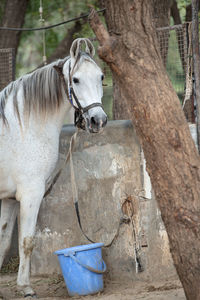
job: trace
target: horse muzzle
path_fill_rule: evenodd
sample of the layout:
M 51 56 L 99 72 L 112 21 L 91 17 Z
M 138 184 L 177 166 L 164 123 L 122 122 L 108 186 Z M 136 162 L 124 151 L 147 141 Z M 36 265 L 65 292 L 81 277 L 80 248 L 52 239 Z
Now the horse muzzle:
M 107 123 L 107 116 L 104 112 L 103 110 L 101 114 L 93 114 L 91 117 L 88 113 L 87 115 L 83 114 L 78 110 L 76 111 L 75 112 L 74 119 L 74 123 L 76 127 L 80 128 L 89 132 L 90 133 L 97 133 L 103 130 Z
M 97 133 L 103 130 L 104 126 L 105 127 L 107 123 L 107 116 L 105 113 L 103 114 L 99 116 L 100 115 L 95 115 L 91 117 L 88 121 L 88 131 L 91 133 Z

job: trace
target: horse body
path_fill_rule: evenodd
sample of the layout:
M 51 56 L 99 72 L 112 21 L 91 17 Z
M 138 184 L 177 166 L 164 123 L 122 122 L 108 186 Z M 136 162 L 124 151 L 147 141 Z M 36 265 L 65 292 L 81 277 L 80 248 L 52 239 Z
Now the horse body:
M 5 115 L 8 125 L 6 127 L 0 119 L 1 126 L 0 127 L 0 198 L 2 199 L 15 196 L 17 191 L 16 199 L 20 201 L 19 192 L 19 188 L 27 182 L 28 186 L 36 178 L 41 178 L 41 180 L 46 181 L 50 175 L 56 163 L 58 155 L 58 146 L 59 136 L 64 117 L 67 111 L 70 107 L 70 103 L 64 103 L 61 109 L 53 115 L 49 116 L 42 120 L 42 116 L 35 118 L 30 115 L 27 126 L 25 123 L 23 112 L 20 113 L 20 122 L 14 110 L 12 93 L 7 100 Z M 20 87 L 19 86 L 18 99 L 24 99 L 21 95 Z
M 17 281 L 25 295 L 29 294 L 33 296 L 34 292 L 30 286 L 29 275 L 31 253 L 34 245 L 33 241 L 38 212 L 45 190 L 45 185 L 55 166 L 58 156 L 59 136 L 65 116 L 71 108 L 70 102 L 66 98 L 65 92 L 54 67 L 58 65 L 62 65 L 62 70 L 66 83 L 69 84 L 69 76 L 71 76 L 74 91 L 82 107 L 90 106 L 93 102 L 100 103 L 102 95 L 102 85 L 101 81 L 102 73 L 100 69 L 90 56 L 93 50 L 89 41 L 84 39 L 77 39 L 72 45 L 69 58 L 61 60 L 25 76 L 12 83 L 0 93 L 0 197 L 2 200 L 0 226 L 0 267 L 9 248 L 13 229 L 17 215 L 19 214 L 19 250 L 20 262 Z M 90 132 L 99 132 L 106 123 L 106 116 L 101 106 L 94 106 L 82 114 L 86 125 L 86 129 Z M 86 53 L 80 53 L 80 41 L 86 44 Z

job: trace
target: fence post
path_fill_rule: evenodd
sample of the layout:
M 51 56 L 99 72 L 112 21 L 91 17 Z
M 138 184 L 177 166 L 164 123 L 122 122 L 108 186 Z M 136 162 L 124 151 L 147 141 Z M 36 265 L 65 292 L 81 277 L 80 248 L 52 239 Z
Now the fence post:
M 199 0 L 192 0 L 192 41 L 193 57 L 194 71 L 195 83 L 196 103 L 197 124 L 197 137 L 198 149 L 200 153 L 200 62 L 199 43 L 199 27 L 198 16 L 199 4 Z

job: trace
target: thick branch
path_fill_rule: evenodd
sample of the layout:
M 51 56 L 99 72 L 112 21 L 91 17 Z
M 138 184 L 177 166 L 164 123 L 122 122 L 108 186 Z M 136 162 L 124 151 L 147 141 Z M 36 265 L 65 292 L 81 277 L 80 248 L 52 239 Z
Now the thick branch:
M 106 29 L 100 19 L 98 15 L 94 9 L 92 9 L 90 14 L 88 18 L 89 20 L 90 25 L 94 32 L 101 46 L 102 45 L 106 43 L 110 40 L 110 37 Z
M 101 21 L 98 15 L 94 9 L 92 9 L 90 14 L 88 18 L 89 19 L 89 23 L 95 34 L 100 45 L 98 52 L 99 56 L 106 62 L 107 62 L 110 67 L 118 74 L 121 72 L 116 63 L 116 60 L 114 56 L 114 52 L 117 48 L 117 42 L 114 37 L 111 37 L 106 29 L 104 25 Z
M 98 52 L 99 56 L 105 61 L 107 62 L 112 69 L 113 71 L 113 68 L 118 75 L 120 71 L 114 63 L 113 53 L 114 45 L 116 45 L 114 38 L 110 36 L 100 19 L 97 13 L 93 10 L 92 10 L 90 15 L 89 16 L 89 21 L 90 25 L 94 32 L 101 46 L 99 47 Z M 124 106 L 123 95 L 122 91 L 119 86 L 120 85 L 115 84 L 115 79 L 113 75 L 113 118 L 116 119 L 129 119 L 127 110 Z M 120 97 L 121 101 L 116 101 L 116 99 L 119 99 Z

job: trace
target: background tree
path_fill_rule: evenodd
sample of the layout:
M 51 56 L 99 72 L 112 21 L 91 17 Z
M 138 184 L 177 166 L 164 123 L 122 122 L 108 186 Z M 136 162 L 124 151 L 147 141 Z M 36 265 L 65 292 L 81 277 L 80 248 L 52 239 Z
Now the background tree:
M 91 14 L 90 23 L 100 43 L 99 54 L 109 65 L 112 71 L 115 81 L 123 92 L 124 96 L 124 101 L 141 143 L 147 163 L 147 168 L 166 229 L 168 233 L 170 248 L 176 269 L 184 288 L 187 299 L 195 300 L 199 299 L 200 291 L 199 279 L 200 275 L 200 263 L 199 259 L 200 239 L 199 221 L 200 201 L 200 161 L 178 98 L 174 90 L 163 66 L 158 48 L 155 29 L 152 22 L 153 6 L 153 0 L 143 1 L 137 0 L 133 1 L 127 0 L 120 1 L 120 7 L 117 0 L 105 0 L 107 31 L 104 27 L 95 13 Z
M 2 18 L 1 16 L 0 26 L 3 27 L 13 27 L 20 28 L 23 26 L 24 22 L 25 15 L 28 3 L 28 0 L 7 0 L 1 2 L 1 12 Z M 14 48 L 15 50 L 15 56 L 17 55 L 17 51 L 20 39 L 21 32 L 20 31 L 16 31 L 0 30 L 0 48 Z

